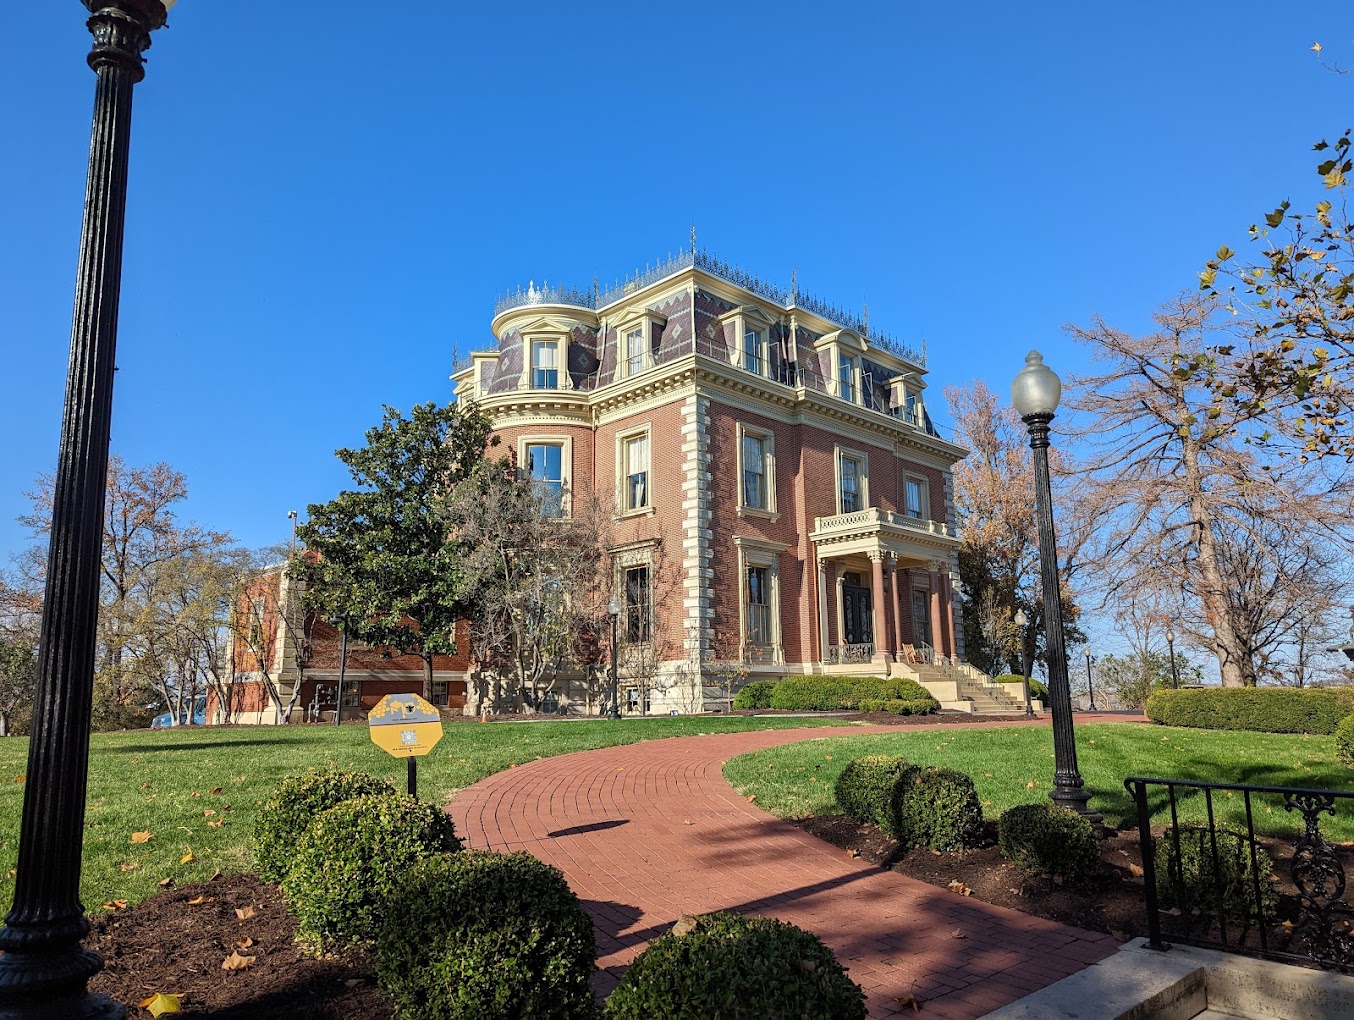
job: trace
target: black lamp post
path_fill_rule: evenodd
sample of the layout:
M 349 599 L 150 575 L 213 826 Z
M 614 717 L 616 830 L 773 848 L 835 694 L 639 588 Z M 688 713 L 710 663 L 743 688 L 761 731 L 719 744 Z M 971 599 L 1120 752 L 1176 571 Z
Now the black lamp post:
M 0 1020 L 47 1020 L 62 1017 L 108 1020 L 125 1016 L 124 1008 L 105 996 L 88 994 L 86 984 L 102 967 L 102 959 L 80 946 L 89 929 L 79 891 L 88 766 L 100 566 L 127 185 L 132 87 L 144 77 L 142 53 L 150 46 L 150 33 L 164 25 L 171 0 L 84 0 L 94 41 L 87 60 L 97 78 L 63 420 L 55 486 L 40 639 L 39 676 L 28 761 L 13 904 L 0 935 Z
M 1043 595 L 1050 705 L 1054 732 L 1055 760 L 1054 787 L 1049 796 L 1055 803 L 1075 810 L 1097 826 L 1102 817 L 1089 807 L 1089 796 L 1078 770 L 1064 635 L 1047 454 L 1051 423 L 1061 395 L 1061 382 L 1055 373 L 1043 364 L 1042 356 L 1033 350 L 1026 358 L 1026 365 L 1012 383 L 1012 402 L 1028 428 L 1035 470 L 1035 494 Z
M 611 689 L 611 704 L 609 716 L 613 720 L 620 720 L 618 696 L 617 652 L 617 638 L 618 624 L 621 608 L 617 599 L 614 595 L 609 601 L 608 609 L 611 625 L 610 669 Z
M 334 618 L 331 623 L 341 629 L 341 640 L 339 673 L 337 683 L 335 726 L 340 725 L 343 702 L 343 695 L 346 670 L 346 662 L 348 647 L 348 626 L 346 617 Z
M 1031 667 L 1029 650 L 1028 619 L 1022 608 L 1017 610 L 1012 620 L 1020 630 L 1021 650 L 1022 654 L 1023 688 L 1025 711 L 1025 716 L 1030 717 L 1034 715 L 1031 703 L 1029 683 L 1029 675 Z
M 1092 668 L 1093 657 L 1088 647 L 1085 652 L 1087 672 L 1089 703 L 1090 711 L 1097 711 L 1094 699 Z
M 1174 690 L 1179 688 L 1179 682 L 1176 658 L 1174 650 L 1174 634 L 1173 629 L 1168 628 L 1166 635 L 1168 643 L 1169 655 Z

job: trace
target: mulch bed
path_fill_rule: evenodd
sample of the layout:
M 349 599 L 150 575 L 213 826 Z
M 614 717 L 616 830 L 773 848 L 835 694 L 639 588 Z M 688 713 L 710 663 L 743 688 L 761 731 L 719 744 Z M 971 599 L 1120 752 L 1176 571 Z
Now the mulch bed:
M 391 1020 L 394 1010 L 376 986 L 369 958 L 360 950 L 318 960 L 299 951 L 293 944 L 296 926 L 277 887 L 263 884 L 249 874 L 168 890 L 126 911 L 116 911 L 92 918 L 93 930 L 86 944 L 104 958 L 106 968 L 90 982 L 90 990 L 107 994 L 127 1006 L 130 1017 L 150 1017 L 138 1004 L 158 992 L 182 994 L 183 1015 L 245 1020 L 249 1018 L 285 1017 L 291 1020 Z M 223 971 L 221 964 L 246 940 L 253 940 L 237 952 L 255 961 L 243 970 Z M 241 919 L 236 910 L 253 915 Z M 188 902 L 204 896 L 202 903 Z

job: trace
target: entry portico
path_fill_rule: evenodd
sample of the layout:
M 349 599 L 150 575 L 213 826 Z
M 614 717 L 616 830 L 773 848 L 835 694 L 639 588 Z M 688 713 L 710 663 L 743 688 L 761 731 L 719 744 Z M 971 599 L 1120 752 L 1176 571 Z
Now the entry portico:
M 939 656 L 955 656 L 952 571 L 960 542 L 946 522 L 922 519 L 875 506 L 862 510 L 815 519 L 811 539 L 817 564 L 820 661 L 825 666 L 870 662 L 881 665 L 906 659 L 904 646 L 932 647 Z

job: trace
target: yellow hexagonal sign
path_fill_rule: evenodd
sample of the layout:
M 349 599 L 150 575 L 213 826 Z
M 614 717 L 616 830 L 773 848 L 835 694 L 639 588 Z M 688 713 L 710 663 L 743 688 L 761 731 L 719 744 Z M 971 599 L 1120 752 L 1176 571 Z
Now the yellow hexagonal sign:
M 370 734 L 372 742 L 397 758 L 408 758 L 427 755 L 443 736 L 443 728 L 440 715 L 435 707 L 416 694 L 392 694 L 386 696 L 373 708 L 368 717 Z

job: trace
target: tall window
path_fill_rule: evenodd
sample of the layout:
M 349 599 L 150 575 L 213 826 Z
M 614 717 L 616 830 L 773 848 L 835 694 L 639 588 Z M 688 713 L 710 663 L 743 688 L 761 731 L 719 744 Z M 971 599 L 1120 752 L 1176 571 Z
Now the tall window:
M 855 358 L 847 355 L 839 355 L 838 368 L 838 394 L 842 399 L 855 402 L 855 379 L 856 365 Z
M 759 375 L 763 374 L 764 354 L 762 333 L 751 329 L 745 331 L 743 341 L 743 366 L 745 370 Z
M 624 440 L 622 444 L 622 455 L 624 479 L 623 507 L 626 512 L 643 509 L 650 505 L 649 478 L 649 435 L 645 433 Z
M 864 508 L 861 493 L 861 476 L 863 472 L 861 462 L 855 458 L 843 456 L 840 462 L 840 513 L 850 513 Z
M 768 568 L 761 566 L 749 566 L 746 572 L 746 619 L 747 623 L 746 644 L 756 646 L 767 646 L 772 643 Z
M 929 517 L 926 481 L 920 478 L 908 476 L 905 480 L 905 508 L 907 516 L 917 519 L 924 519 Z
M 918 394 L 911 392 L 907 392 L 905 402 L 905 421 L 909 424 L 918 425 L 918 413 L 919 399 Z
M 625 338 L 626 376 L 634 375 L 643 371 L 647 366 L 647 355 L 645 339 L 645 330 L 642 325 L 627 332 Z
M 533 377 L 533 389 L 558 389 L 558 343 L 554 341 L 534 341 L 531 346 Z
M 769 509 L 766 481 L 766 441 L 763 437 L 744 432 L 742 442 L 743 478 L 743 506 L 752 509 L 765 510 Z
M 546 516 L 559 517 L 564 515 L 564 482 L 562 448 L 559 444 L 528 444 L 526 448 L 527 468 L 528 475 L 533 481 L 542 504 L 542 513 Z
M 652 603 L 649 565 L 626 568 L 624 576 L 625 596 L 625 608 L 624 633 L 626 642 L 641 643 L 649 641 L 651 636 Z

